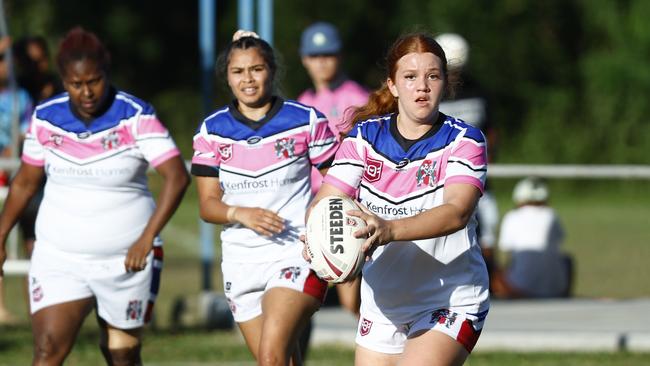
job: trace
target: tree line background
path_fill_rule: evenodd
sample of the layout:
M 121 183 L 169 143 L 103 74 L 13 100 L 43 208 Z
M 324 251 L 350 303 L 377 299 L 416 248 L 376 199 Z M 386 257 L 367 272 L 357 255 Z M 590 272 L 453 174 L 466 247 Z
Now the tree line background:
M 650 95 L 650 2 L 643 0 L 515 0 L 393 1 L 381 5 L 371 0 L 311 2 L 295 0 L 275 0 L 274 45 L 283 64 L 281 90 L 287 98 L 294 98 L 311 83 L 299 60 L 298 51 L 301 31 L 314 21 L 325 20 L 335 24 L 340 30 L 345 50 L 344 66 L 349 76 L 371 88 L 378 87 L 383 77 L 382 58 L 387 48 L 400 33 L 412 30 L 427 30 L 433 33 L 454 32 L 464 35 L 471 47 L 468 72 L 489 95 L 491 120 L 498 133 L 497 153 L 493 160 L 500 163 L 600 163 L 650 164 L 648 149 L 650 145 L 650 104 L 647 100 Z M 174 135 L 186 158 L 191 157 L 191 136 L 205 114 L 201 106 L 198 37 L 198 1 L 113 0 L 109 1 L 65 0 L 5 0 L 5 11 L 13 39 L 28 35 L 44 35 L 50 44 L 53 59 L 59 40 L 72 26 L 79 25 L 98 34 L 111 51 L 113 59 L 111 79 L 117 87 L 151 102 Z M 237 27 L 237 0 L 217 1 L 217 50 L 226 44 Z M 215 78 L 214 108 L 227 102 L 230 96 L 224 82 Z

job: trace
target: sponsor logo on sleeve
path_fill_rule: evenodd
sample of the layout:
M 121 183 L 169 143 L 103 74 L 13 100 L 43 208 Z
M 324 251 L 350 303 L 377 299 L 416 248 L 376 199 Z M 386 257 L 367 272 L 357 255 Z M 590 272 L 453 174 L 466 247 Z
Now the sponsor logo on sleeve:
M 416 173 L 416 178 L 417 186 L 425 185 L 430 187 L 434 186 L 435 182 L 435 172 L 436 162 L 428 159 L 423 161 Z
M 381 160 L 374 159 L 367 156 L 365 162 L 365 167 L 363 177 L 366 181 L 370 182 L 374 182 L 378 181 L 381 177 L 382 173 L 383 163 Z

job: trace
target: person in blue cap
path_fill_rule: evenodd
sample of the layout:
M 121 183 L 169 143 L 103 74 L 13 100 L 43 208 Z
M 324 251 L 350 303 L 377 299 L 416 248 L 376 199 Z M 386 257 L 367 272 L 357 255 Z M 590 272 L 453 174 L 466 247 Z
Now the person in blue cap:
M 367 90 L 359 84 L 347 77 L 342 68 L 342 42 L 337 28 L 332 24 L 325 22 L 316 22 L 307 27 L 302 33 L 300 47 L 300 53 L 303 65 L 307 71 L 312 81 L 313 87 L 304 91 L 297 99 L 301 103 L 312 106 L 325 114 L 328 119 L 330 128 L 340 134 L 344 129 L 346 113 L 351 113 L 353 108 L 363 105 L 367 102 L 369 94 Z M 359 303 L 359 280 L 337 286 L 338 295 L 342 306 L 354 314 L 358 315 Z M 312 191 L 317 193 L 322 181 L 322 176 L 316 171 L 312 176 Z

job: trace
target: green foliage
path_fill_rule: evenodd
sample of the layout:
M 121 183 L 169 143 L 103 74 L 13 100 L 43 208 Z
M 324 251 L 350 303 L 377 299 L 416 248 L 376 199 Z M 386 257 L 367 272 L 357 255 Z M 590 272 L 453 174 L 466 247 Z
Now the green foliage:
M 413 30 L 428 30 L 434 33 L 459 32 L 470 42 L 471 50 L 467 73 L 481 84 L 489 96 L 492 121 L 497 131 L 498 162 L 537 163 L 650 163 L 646 148 L 650 143 L 650 104 L 644 100 L 650 93 L 650 23 L 646 18 L 650 11 L 650 2 L 643 0 L 610 1 L 606 0 L 551 0 L 547 1 L 521 0 L 482 1 L 464 0 L 436 2 L 422 0 L 379 3 L 368 0 L 315 2 L 308 5 L 298 0 L 284 0 L 274 2 L 274 45 L 284 64 L 283 95 L 292 99 L 311 85 L 298 56 L 300 33 L 307 25 L 318 20 L 330 21 L 340 29 L 345 47 L 344 65 L 349 75 L 371 88 L 379 87 L 385 76 L 382 67 L 384 51 L 400 33 Z M 197 2 L 139 1 L 118 0 L 107 2 L 33 0 L 29 1 L 7 0 L 5 5 L 13 38 L 28 34 L 44 34 L 54 46 L 70 27 L 79 24 L 98 33 L 111 49 L 114 61 L 112 78 L 116 85 L 144 99 L 153 101 L 174 133 L 185 154 L 189 152 L 189 139 L 201 117 L 209 113 L 199 105 L 200 87 Z M 237 1 L 216 1 L 217 47 L 225 45 L 237 26 Z M 227 102 L 231 95 L 226 88 L 218 87 L 214 99 L 214 108 Z M 223 80 L 216 80 L 216 84 L 223 86 Z

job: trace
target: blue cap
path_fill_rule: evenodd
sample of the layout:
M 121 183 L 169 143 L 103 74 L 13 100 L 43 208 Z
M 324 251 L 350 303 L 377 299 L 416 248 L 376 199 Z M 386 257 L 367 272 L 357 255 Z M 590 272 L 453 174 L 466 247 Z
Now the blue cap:
M 301 37 L 300 55 L 303 56 L 330 54 L 338 54 L 341 50 L 341 41 L 337 29 L 332 24 L 324 22 L 318 22 L 311 25 L 304 30 Z

